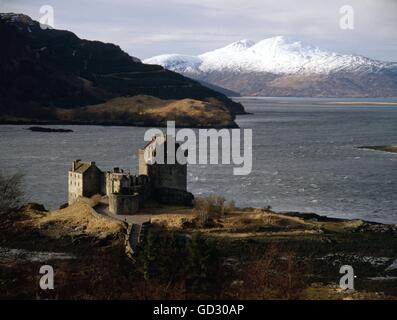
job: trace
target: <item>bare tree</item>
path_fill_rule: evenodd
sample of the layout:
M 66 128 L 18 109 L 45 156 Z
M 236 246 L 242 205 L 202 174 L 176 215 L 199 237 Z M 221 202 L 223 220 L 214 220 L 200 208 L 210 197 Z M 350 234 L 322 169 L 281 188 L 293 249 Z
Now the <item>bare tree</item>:
M 194 210 L 196 217 L 198 222 L 201 227 L 205 225 L 208 222 L 213 219 L 222 218 L 225 213 L 225 198 L 217 194 L 211 194 L 207 197 L 196 197 L 193 202 Z
M 203 226 L 210 218 L 210 205 L 207 200 L 206 198 L 198 197 L 196 197 L 193 202 L 195 215 L 199 226 Z
M 0 173 L 0 217 L 3 217 L 17 211 L 21 206 L 23 202 L 23 189 L 22 191 L 23 174 L 17 173 L 12 175 L 6 176 Z

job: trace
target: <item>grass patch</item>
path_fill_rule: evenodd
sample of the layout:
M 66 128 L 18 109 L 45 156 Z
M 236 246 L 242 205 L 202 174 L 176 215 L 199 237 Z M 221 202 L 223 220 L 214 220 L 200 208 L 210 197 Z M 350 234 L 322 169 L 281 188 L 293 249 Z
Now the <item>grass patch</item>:
M 54 211 L 44 214 L 41 217 L 26 221 L 46 234 L 52 234 L 57 236 L 79 234 L 85 234 L 91 236 L 97 236 L 104 237 L 122 232 L 123 227 L 122 223 L 117 221 L 99 217 L 93 215 L 91 206 L 87 203 L 79 202 L 71 205 L 66 208 Z

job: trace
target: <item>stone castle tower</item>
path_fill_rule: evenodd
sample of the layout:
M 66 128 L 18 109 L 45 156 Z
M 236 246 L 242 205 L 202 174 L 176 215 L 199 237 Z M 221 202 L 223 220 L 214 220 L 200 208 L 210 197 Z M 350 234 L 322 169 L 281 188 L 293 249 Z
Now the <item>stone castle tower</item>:
M 175 146 L 175 150 L 179 147 L 179 143 L 175 143 L 175 138 L 172 136 L 156 136 L 149 143 L 145 145 L 143 149 L 139 149 L 139 175 L 145 175 L 149 176 L 152 182 L 152 186 L 156 189 L 167 188 L 184 191 L 187 191 L 187 164 L 180 164 L 175 161 L 172 163 L 167 163 L 167 144 L 172 142 Z M 157 163 L 155 162 L 160 150 L 164 156 L 164 163 Z

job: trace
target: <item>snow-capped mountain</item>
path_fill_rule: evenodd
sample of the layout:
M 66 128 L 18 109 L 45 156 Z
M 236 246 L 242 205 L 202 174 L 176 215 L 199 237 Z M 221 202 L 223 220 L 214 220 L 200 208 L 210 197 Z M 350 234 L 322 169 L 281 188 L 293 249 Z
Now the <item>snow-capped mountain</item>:
M 196 56 L 173 54 L 160 55 L 143 61 L 149 64 L 158 64 L 164 67 L 191 77 L 221 86 L 241 93 L 245 95 L 257 95 L 278 93 L 284 95 L 299 95 L 360 96 L 397 95 L 397 64 L 372 59 L 359 55 L 341 54 L 320 49 L 321 48 L 287 37 L 279 36 L 256 42 L 245 40 L 235 42 L 225 47 Z M 373 79 L 374 75 L 383 78 L 378 80 L 383 84 L 378 88 L 377 82 L 372 84 L 377 88 L 368 88 L 368 84 L 363 77 L 369 76 Z M 301 92 L 290 88 L 304 88 Z M 338 85 L 346 86 L 338 90 Z M 263 86 L 258 86 L 258 80 Z M 257 82 L 251 85 L 253 81 Z
M 145 60 L 145 63 L 158 64 L 173 70 L 183 72 L 201 72 L 224 71 L 249 72 L 268 72 L 276 74 L 289 74 L 312 73 L 321 74 L 346 70 L 362 71 L 366 72 L 376 70 L 393 65 L 392 63 L 383 62 L 367 58 L 357 55 L 345 55 L 322 50 L 318 47 L 288 38 L 282 36 L 278 36 L 260 41 L 256 43 L 249 40 L 242 40 L 231 44 L 225 47 L 196 56 L 182 55 L 174 54 L 158 56 Z

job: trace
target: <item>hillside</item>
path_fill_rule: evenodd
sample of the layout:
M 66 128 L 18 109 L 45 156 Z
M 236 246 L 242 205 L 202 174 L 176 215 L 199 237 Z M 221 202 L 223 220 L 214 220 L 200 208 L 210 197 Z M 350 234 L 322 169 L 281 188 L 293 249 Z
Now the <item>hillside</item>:
M 342 54 L 324 50 L 318 47 L 288 37 L 278 36 L 257 42 L 242 40 L 231 44 L 225 47 L 196 56 L 169 54 L 157 56 L 143 61 L 150 64 L 160 65 L 198 80 L 210 83 L 238 92 L 242 95 L 249 96 L 318 96 L 341 97 L 386 97 L 397 96 L 397 63 L 380 61 L 353 54 Z
M 72 109 L 78 107 L 102 103 L 110 99 L 121 96 L 148 95 L 164 99 L 183 99 L 187 98 L 205 101 L 217 101 L 214 105 L 226 108 L 232 116 L 245 112 L 242 105 L 234 102 L 222 94 L 206 87 L 195 81 L 159 66 L 152 66 L 144 64 L 138 59 L 130 56 L 114 44 L 91 41 L 81 39 L 71 32 L 62 30 L 48 29 L 42 29 L 39 23 L 23 14 L 9 14 L 0 14 L 0 38 L 5 45 L 0 52 L 0 71 L 2 75 L 0 79 L 0 116 L 31 118 L 49 120 L 56 118 L 52 109 L 57 108 Z
M 231 128 L 237 126 L 228 110 L 221 105 L 216 105 L 216 102 L 210 102 L 191 99 L 165 100 L 149 96 L 138 95 L 133 97 L 120 97 L 109 100 L 104 103 L 73 109 L 56 109 L 57 118 L 60 123 L 71 123 L 113 125 L 157 126 L 166 126 L 166 122 L 170 120 L 175 121 L 177 127 L 184 127 L 207 128 L 213 127 L 218 128 Z
M 92 214 L 91 203 L 75 203 L 69 207 L 51 212 L 44 211 L 43 205 L 28 204 L 8 220 L 4 218 L 0 224 L 0 284 L 2 289 L 0 297 L 4 299 L 165 299 L 231 299 L 235 300 L 258 299 L 396 299 L 396 236 L 397 230 L 395 225 L 386 225 L 357 220 L 332 219 L 314 214 L 279 213 L 264 209 L 227 207 L 223 215 L 212 216 L 202 225 L 201 216 L 193 208 L 177 207 L 147 208 L 144 215 L 151 215 L 151 224 L 147 235 L 131 261 L 125 253 L 126 224 Z M 56 290 L 37 290 L 37 272 L 44 263 L 56 267 Z M 339 286 L 341 265 L 352 265 L 357 276 L 354 283 L 356 290 L 342 290 Z M 198 262 L 202 267 L 202 273 L 195 273 L 193 268 Z

